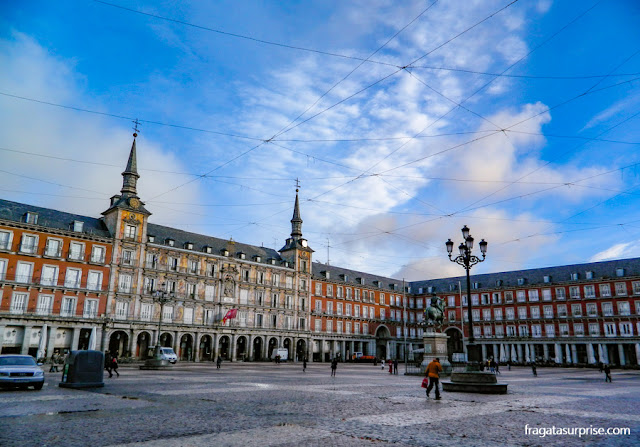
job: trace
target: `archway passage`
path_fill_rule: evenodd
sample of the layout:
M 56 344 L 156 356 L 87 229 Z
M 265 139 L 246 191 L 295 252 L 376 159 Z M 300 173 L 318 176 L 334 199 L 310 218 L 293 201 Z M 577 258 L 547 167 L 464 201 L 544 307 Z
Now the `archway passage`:
M 173 347 L 173 338 L 172 334 L 168 333 L 165 332 L 160 335 L 160 346 L 163 347 Z
M 295 360 L 292 357 L 292 351 L 291 340 L 287 338 L 286 337 L 283 341 L 283 348 L 287 349 L 288 352 L 287 357 L 289 361 Z
M 89 348 L 89 344 L 90 336 L 92 329 L 88 328 L 82 328 L 80 331 L 78 347 L 79 350 L 86 350 Z M 95 344 L 98 345 L 98 343 Z
M 260 361 L 262 358 L 262 353 L 263 341 L 262 337 L 256 337 L 253 341 L 253 355 L 254 361 Z
M 230 347 L 230 341 L 229 337 L 225 335 L 220 338 L 219 347 L 219 354 L 222 358 L 224 360 L 230 360 L 230 354 L 231 356 Z
M 297 360 L 301 361 L 305 359 L 306 357 L 306 344 L 305 340 L 298 340 L 296 347 L 296 352 Z
M 120 357 L 124 357 L 129 355 L 128 350 L 128 342 L 129 338 L 126 332 L 118 330 L 111 334 L 109 341 L 109 352 Z
M 268 344 L 268 349 L 267 354 L 269 359 L 273 359 L 273 352 L 278 346 L 278 340 L 275 338 L 270 338 Z
M 389 330 L 386 326 L 380 325 L 376 330 L 376 356 L 380 359 L 386 359 L 388 355 L 387 350 L 387 344 L 391 337 Z
M 180 340 L 180 347 L 179 352 L 180 360 L 187 361 L 192 360 L 193 346 L 193 337 L 189 334 L 184 334 Z
M 200 360 L 203 361 L 213 360 L 212 355 L 212 337 L 209 335 L 205 335 L 200 339 L 199 352 Z
M 237 338 L 236 345 L 236 359 L 240 361 L 244 361 L 245 358 L 247 353 L 247 341 L 246 337 L 242 336 L 241 336 Z
M 448 358 L 451 363 L 454 353 L 463 353 L 464 351 L 462 334 L 460 330 L 456 328 L 450 328 L 445 331 L 445 333 L 448 337 L 447 342 Z
M 137 336 L 136 351 L 135 356 L 143 360 L 148 358 L 152 354 L 149 353 L 150 341 L 151 340 L 149 332 L 142 332 Z

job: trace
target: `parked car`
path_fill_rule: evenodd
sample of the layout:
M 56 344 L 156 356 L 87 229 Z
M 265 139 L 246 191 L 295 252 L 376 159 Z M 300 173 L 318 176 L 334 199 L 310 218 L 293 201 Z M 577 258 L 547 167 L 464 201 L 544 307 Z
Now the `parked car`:
M 173 349 L 169 347 L 163 347 L 161 348 L 160 349 L 161 359 L 163 360 L 167 360 L 174 365 L 177 361 L 177 356 Z
M 0 387 L 18 387 L 25 388 L 32 386 L 37 390 L 43 389 L 44 381 L 44 372 L 36 362 L 34 358 L 28 355 L 14 355 L 6 354 L 0 356 Z

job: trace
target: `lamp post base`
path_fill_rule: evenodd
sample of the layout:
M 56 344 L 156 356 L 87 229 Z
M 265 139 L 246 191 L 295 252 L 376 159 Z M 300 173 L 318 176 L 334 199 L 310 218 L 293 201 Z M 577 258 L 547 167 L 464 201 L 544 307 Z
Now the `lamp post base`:
M 471 371 L 472 370 L 479 371 L 482 366 L 482 360 L 481 345 L 474 343 L 468 343 L 466 347 L 467 351 L 467 370 Z

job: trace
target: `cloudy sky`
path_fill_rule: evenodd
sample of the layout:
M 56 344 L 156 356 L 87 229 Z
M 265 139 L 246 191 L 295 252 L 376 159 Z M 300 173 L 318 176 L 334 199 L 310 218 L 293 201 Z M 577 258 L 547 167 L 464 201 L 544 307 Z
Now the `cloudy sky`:
M 132 136 L 133 118 L 141 122 L 137 143 L 140 173 L 139 194 L 153 213 L 152 222 L 252 244 L 280 248 L 288 234 L 298 178 L 304 233 L 320 262 L 411 280 L 463 274 L 463 269 L 447 260 L 444 241 L 461 242 L 460 228 L 466 223 L 475 238 L 489 241 L 488 259 L 473 270 L 489 272 L 640 256 L 640 5 L 634 1 L 390 1 L 240 1 L 194 2 L 110 0 L 1 2 L 0 16 L 0 198 L 98 217 L 120 188 Z

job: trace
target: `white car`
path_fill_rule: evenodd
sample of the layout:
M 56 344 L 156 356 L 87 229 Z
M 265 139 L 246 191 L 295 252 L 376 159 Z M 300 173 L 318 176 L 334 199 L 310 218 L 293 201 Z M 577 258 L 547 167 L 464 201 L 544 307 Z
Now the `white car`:
M 28 355 L 0 355 L 0 387 L 18 387 L 25 388 L 32 386 L 37 390 L 43 389 L 44 381 L 44 371 L 38 365 L 33 357 Z
M 173 364 L 177 363 L 177 356 L 173 349 L 169 347 L 164 347 L 160 348 L 160 355 L 162 360 L 166 360 Z

